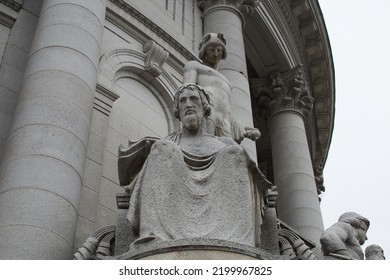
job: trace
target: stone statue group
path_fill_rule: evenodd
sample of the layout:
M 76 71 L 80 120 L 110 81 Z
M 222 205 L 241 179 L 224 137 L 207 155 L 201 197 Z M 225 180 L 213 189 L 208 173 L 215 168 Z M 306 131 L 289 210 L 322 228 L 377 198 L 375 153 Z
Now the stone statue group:
M 254 177 L 263 176 L 243 147 L 238 144 L 246 137 L 253 140 L 259 139 L 260 133 L 258 129 L 242 125 L 230 116 L 229 102 L 231 87 L 230 82 L 217 70 L 220 60 L 226 57 L 225 39 L 222 34 L 214 34 L 205 35 L 200 45 L 200 57 L 204 62 L 191 61 L 185 66 L 184 83 L 177 90 L 174 100 L 174 116 L 179 119 L 182 125 L 181 130 L 170 135 L 163 139 L 144 139 L 134 144 L 135 149 L 130 148 L 123 154 L 129 154 L 130 149 L 134 158 L 138 152 L 145 155 L 145 146 L 151 147 L 141 169 L 139 165 L 136 173 L 128 188 L 131 195 L 127 218 L 137 236 L 132 244 L 133 246 L 148 242 L 153 242 L 182 239 L 201 238 L 227 240 L 255 247 L 255 208 L 252 202 L 254 198 Z M 124 170 L 128 171 L 128 163 L 120 163 Z M 123 179 L 128 178 L 128 174 L 123 172 Z
M 231 84 L 217 69 L 221 60 L 226 58 L 226 42 L 222 34 L 209 33 L 204 36 L 199 47 L 199 57 L 203 62 L 191 61 L 185 65 L 183 85 L 179 87 L 174 98 L 174 116 L 179 119 L 182 125 L 181 130 L 162 139 L 147 137 L 125 148 L 120 148 L 120 156 L 118 164 L 121 185 L 126 185 L 130 201 L 126 217 L 132 232 L 129 243 L 129 249 L 145 244 L 149 244 L 163 241 L 200 238 L 229 241 L 254 247 L 258 245 L 256 235 L 258 230 L 257 221 L 262 219 L 258 215 L 256 205 L 257 188 L 272 188 L 272 184 L 268 182 L 244 149 L 239 143 L 245 138 L 255 141 L 260 138 L 260 130 L 244 125 L 231 117 L 229 103 Z M 384 259 L 383 250 L 377 245 L 368 246 L 364 255 L 361 247 L 367 239 L 366 233 L 370 224 L 367 219 L 353 212 L 342 214 L 338 222 L 324 232 L 320 241 L 323 255 L 336 259 Z

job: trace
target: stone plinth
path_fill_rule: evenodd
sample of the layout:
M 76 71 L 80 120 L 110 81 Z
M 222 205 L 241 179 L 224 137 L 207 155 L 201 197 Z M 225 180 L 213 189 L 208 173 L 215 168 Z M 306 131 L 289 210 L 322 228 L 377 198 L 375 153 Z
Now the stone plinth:
M 248 246 L 242 244 L 220 240 L 206 239 L 184 239 L 182 240 L 177 240 L 161 242 L 157 242 L 153 244 L 149 244 L 131 249 L 131 251 L 121 255 L 113 257 L 114 259 L 123 260 L 133 260 L 137 259 L 148 260 L 219 260 L 265 260 L 282 259 L 286 257 L 273 255 L 259 248 Z

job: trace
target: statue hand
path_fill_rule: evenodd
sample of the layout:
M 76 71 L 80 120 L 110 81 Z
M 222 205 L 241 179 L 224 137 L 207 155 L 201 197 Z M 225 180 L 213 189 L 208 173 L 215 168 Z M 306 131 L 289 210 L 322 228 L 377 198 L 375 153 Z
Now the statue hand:
M 248 138 L 254 141 L 256 141 L 260 138 L 261 134 L 259 130 L 257 128 L 249 127 L 245 127 L 244 137 Z

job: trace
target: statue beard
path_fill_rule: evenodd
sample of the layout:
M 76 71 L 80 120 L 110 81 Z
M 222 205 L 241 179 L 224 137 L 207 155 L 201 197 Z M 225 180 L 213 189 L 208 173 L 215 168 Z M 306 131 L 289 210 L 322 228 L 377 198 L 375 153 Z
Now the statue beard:
M 195 114 L 190 114 L 185 116 L 184 115 L 183 124 L 184 128 L 185 128 L 190 131 L 190 132 L 195 133 L 197 132 L 201 125 L 201 118 L 200 118 Z

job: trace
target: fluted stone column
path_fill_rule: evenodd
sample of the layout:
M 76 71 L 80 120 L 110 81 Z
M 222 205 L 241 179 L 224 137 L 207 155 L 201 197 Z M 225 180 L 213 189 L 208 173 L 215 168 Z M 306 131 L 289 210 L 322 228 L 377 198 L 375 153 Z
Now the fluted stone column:
M 100 46 L 103 30 L 106 4 L 106 0 L 45 0 L 42 7 L 31 50 L 20 95 L 0 172 L 0 259 L 64 259 L 71 258 L 87 147 L 100 52 Z
M 280 219 L 298 231 L 301 235 L 318 244 L 321 235 L 324 229 L 310 153 L 305 128 L 305 115 L 311 110 L 313 103 L 313 99 L 310 95 L 308 87 L 304 79 L 302 66 L 298 66 L 285 76 L 275 73 L 272 76 L 271 100 L 268 105 L 270 110 L 269 126 L 271 139 L 273 167 L 274 173 L 274 183 L 278 188 L 277 212 Z
M 231 116 L 235 119 L 239 121 L 244 125 L 253 126 L 253 122 L 250 93 L 249 86 L 243 36 L 243 28 L 245 21 L 243 13 L 251 11 L 258 3 L 253 0 L 216 0 L 200 0 L 198 3 L 203 12 L 203 20 L 204 34 L 212 32 L 215 33 L 223 33 L 226 40 L 227 58 L 221 61 L 218 69 L 231 83 L 233 87 L 230 102 Z M 242 144 L 250 154 L 252 158 L 256 160 L 256 149 L 255 144 L 252 140 L 245 139 Z

